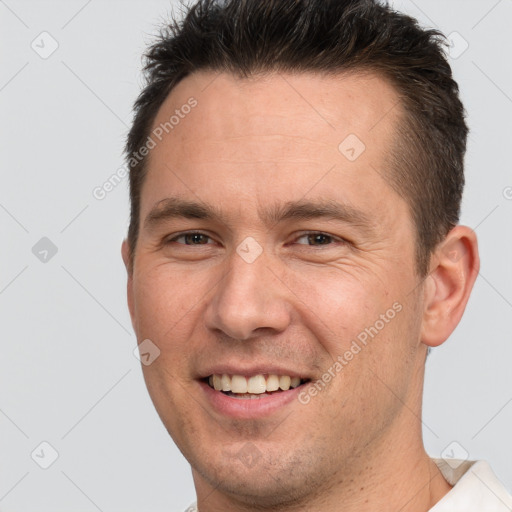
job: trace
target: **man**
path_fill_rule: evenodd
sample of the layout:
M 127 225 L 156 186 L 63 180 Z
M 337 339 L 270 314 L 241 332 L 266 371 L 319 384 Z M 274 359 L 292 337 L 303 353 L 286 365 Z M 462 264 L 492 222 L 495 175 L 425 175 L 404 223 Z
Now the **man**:
M 130 168 L 131 224 L 121 252 L 128 271 L 128 303 L 137 340 L 159 356 L 142 368 L 150 395 L 167 430 L 191 465 L 198 502 L 188 510 L 212 511 L 510 511 L 512 501 L 484 462 L 448 462 L 429 458 L 422 443 L 421 402 L 425 362 L 429 348 L 445 342 L 460 320 L 479 270 L 476 233 L 458 223 L 463 183 L 463 162 L 467 133 L 463 108 L 437 32 L 420 29 L 415 20 L 371 0 L 202 0 L 190 9 L 184 21 L 166 30 L 147 55 L 147 84 L 135 106 L 136 114 L 126 147 Z

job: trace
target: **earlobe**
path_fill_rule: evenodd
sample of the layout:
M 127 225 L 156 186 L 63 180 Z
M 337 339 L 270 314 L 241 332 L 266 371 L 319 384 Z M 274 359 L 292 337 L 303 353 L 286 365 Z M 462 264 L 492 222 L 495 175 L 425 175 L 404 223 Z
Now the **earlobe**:
M 131 270 L 130 257 L 130 248 L 129 243 L 127 239 L 124 239 L 122 243 L 121 249 L 121 253 L 123 261 L 129 277 L 131 277 L 132 269 Z
M 479 260 L 477 239 L 474 231 L 470 227 L 458 225 L 452 229 L 436 249 L 431 259 L 432 265 L 424 286 L 424 303 L 421 336 L 421 341 L 426 345 L 432 347 L 442 344 L 452 333 L 462 317 L 479 270 Z
M 131 263 L 130 250 L 129 242 L 125 239 L 122 244 L 121 250 L 122 258 L 126 268 L 127 272 L 127 300 L 128 306 L 133 328 L 137 332 L 135 320 L 134 302 L 133 291 L 133 271 Z

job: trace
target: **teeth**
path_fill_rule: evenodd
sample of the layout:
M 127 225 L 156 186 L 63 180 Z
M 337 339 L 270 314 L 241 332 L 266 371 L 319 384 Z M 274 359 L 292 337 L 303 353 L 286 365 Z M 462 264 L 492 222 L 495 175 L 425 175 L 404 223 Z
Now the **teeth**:
M 292 377 L 290 381 L 290 386 L 291 388 L 295 388 L 299 386 L 300 384 L 300 378 L 298 377 Z
M 235 393 L 247 393 L 247 379 L 243 376 L 238 375 L 234 375 L 231 379 L 231 391 Z
M 259 374 L 248 378 L 241 375 L 213 374 L 208 379 L 209 385 L 218 391 L 232 392 L 239 394 L 252 394 L 256 395 L 276 391 L 280 389 L 284 391 L 298 387 L 301 383 L 300 377 L 280 376 L 273 374 L 266 376 Z
M 279 385 L 282 390 L 287 390 L 290 388 L 291 378 L 288 376 L 281 376 L 279 379 Z
M 265 393 L 266 389 L 266 378 L 262 375 L 255 375 L 257 376 L 250 377 L 248 381 L 247 388 L 248 393 L 256 394 L 260 394 Z
M 270 391 L 275 391 L 279 389 L 279 377 L 276 375 L 270 375 L 267 379 L 267 391 L 272 392 Z
M 219 375 L 213 375 L 213 385 L 215 390 L 219 391 L 222 389 L 221 378 Z
M 229 376 L 225 374 L 223 374 L 221 378 L 221 387 L 222 391 L 231 391 L 231 380 Z

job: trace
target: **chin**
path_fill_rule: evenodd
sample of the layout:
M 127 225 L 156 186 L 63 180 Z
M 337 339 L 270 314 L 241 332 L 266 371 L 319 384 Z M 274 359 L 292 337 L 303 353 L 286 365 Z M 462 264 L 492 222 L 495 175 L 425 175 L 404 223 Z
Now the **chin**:
M 202 475 L 210 484 L 210 485 L 244 505 L 257 505 L 267 508 L 275 508 L 298 503 L 305 497 L 305 491 L 306 487 L 304 482 L 297 485 L 284 478 L 272 478 L 268 474 L 264 475 L 264 471 L 261 467 L 259 470 L 249 470 L 244 474 L 230 474 L 219 479 L 219 474 L 208 471 L 209 475 Z
M 199 452 L 196 445 L 194 456 L 186 455 L 193 469 L 194 478 L 197 488 L 198 480 L 203 480 L 211 487 L 229 496 L 234 500 L 244 505 L 256 505 L 270 509 L 300 503 L 314 490 L 319 488 L 321 484 L 310 474 L 313 469 L 313 465 L 302 460 L 293 461 L 289 454 L 285 460 L 280 449 L 280 456 L 272 455 L 267 452 L 256 455 L 251 459 L 249 446 L 254 446 L 249 441 L 240 448 L 239 442 L 234 450 L 231 446 L 229 450 L 221 449 L 214 453 L 206 454 L 208 450 Z M 247 453 L 244 454 L 244 445 Z M 300 459 L 296 454 L 295 458 Z

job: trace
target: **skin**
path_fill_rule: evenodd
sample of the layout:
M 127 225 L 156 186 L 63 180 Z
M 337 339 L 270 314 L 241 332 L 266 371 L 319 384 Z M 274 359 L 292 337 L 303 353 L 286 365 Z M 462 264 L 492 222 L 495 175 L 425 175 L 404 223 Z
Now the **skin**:
M 451 489 L 422 447 L 421 403 L 426 349 L 443 343 L 460 321 L 479 268 L 476 234 L 464 225 L 455 227 L 432 255 L 429 275 L 422 279 L 416 272 L 414 247 L 415 231 L 407 202 L 386 182 L 387 152 L 392 145 L 395 127 L 403 115 L 395 90 L 384 79 L 372 74 L 342 74 L 328 77 L 315 74 L 269 74 L 242 80 L 226 73 L 198 72 L 184 79 L 171 93 L 159 111 L 154 127 L 165 121 L 193 95 L 199 104 L 150 151 L 147 177 L 142 190 L 139 239 L 135 250 L 134 269 L 129 269 L 129 247 L 125 240 L 122 251 L 128 271 L 128 305 L 138 341 L 149 338 L 160 348 L 160 356 L 143 370 L 148 390 L 166 428 L 191 465 L 200 512 L 269 510 L 288 511 L 426 511 Z M 305 405 L 296 400 L 265 418 L 241 419 L 228 418 L 212 408 L 196 380 L 211 363 L 278 363 L 316 381 L 348 350 L 358 334 L 373 324 L 397 302 L 403 309 Z M 301 200 L 345 203 L 366 214 L 368 226 L 322 217 L 266 223 L 264 213 L 280 205 Z M 148 226 L 144 221 L 160 201 L 175 196 L 215 207 L 222 219 L 169 218 Z M 349 161 L 337 147 L 350 134 L 356 134 L 367 148 L 355 161 Z M 263 252 L 250 264 L 236 250 L 247 236 L 256 239 Z M 204 237 L 170 239 L 190 230 L 199 230 Z M 325 233 L 324 238 L 307 237 L 310 231 Z

